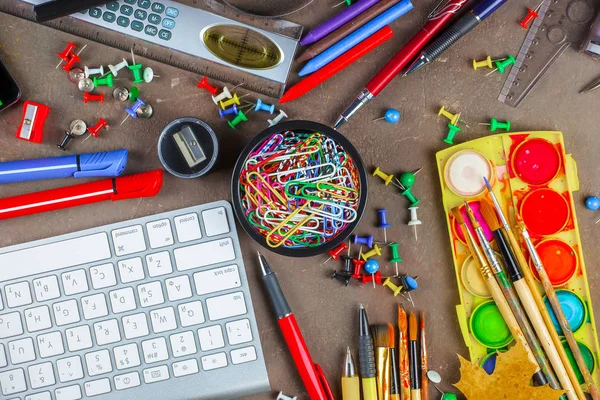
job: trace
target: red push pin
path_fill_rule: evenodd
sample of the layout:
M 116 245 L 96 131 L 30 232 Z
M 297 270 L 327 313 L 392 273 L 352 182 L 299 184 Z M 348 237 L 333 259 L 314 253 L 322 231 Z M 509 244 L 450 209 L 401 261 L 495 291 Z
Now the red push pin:
M 75 54 L 71 54 L 67 60 L 66 61 L 65 65 L 62 66 L 63 69 L 68 72 L 73 68 L 74 64 L 78 63 L 81 60 L 79 56 Z
M 104 93 L 102 93 L 98 95 L 92 94 L 88 92 L 84 92 L 84 103 L 86 103 L 86 104 L 90 101 L 98 101 L 102 103 L 103 103 L 104 99 Z
M 363 278 L 362 277 L 361 271 L 363 266 L 366 262 L 366 261 L 359 259 L 352 259 L 352 262 L 354 266 L 354 271 L 352 275 L 352 278 L 359 279 Z
M 88 128 L 88 130 L 90 133 L 90 134 L 96 138 L 98 137 L 99 133 L 99 132 L 102 128 L 107 127 L 109 126 L 107 122 L 102 118 L 100 118 L 97 124 L 92 127 Z
M 366 275 L 362 275 L 361 277 L 363 284 L 366 284 L 372 282 L 375 284 L 379 284 L 380 285 L 382 284 L 380 271 L 378 271 L 373 274 Z
M 340 245 L 334 249 L 327 251 L 330 256 L 330 258 L 325 262 L 329 261 L 329 259 L 333 259 L 334 261 L 338 261 L 340 254 L 344 251 L 348 249 L 347 243 L 343 242 Z
M 63 51 L 59 53 L 58 54 L 59 58 L 60 58 L 64 61 L 68 61 L 73 51 L 77 46 L 71 42 L 69 41 L 67 44 L 67 45 Z
M 528 13 L 519 23 L 519 24 L 522 28 L 527 29 L 529 28 L 529 25 L 534 19 L 539 17 L 539 16 L 538 12 L 543 2 L 543 1 L 541 2 L 535 10 L 528 8 Z
M 208 83 L 207 77 L 205 75 L 198 84 L 197 86 L 198 88 L 207 90 L 213 96 L 215 95 L 218 90 L 218 88 L 214 87 Z

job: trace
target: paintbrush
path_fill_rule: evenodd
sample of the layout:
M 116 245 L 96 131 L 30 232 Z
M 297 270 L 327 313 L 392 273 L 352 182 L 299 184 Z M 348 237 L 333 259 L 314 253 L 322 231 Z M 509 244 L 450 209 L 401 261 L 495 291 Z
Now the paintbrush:
M 488 180 L 484 177 L 484 181 L 488 190 L 489 196 L 502 225 L 502 230 L 508 238 L 511 247 L 532 294 L 538 309 L 541 313 L 542 317 L 556 349 L 571 381 L 571 386 L 574 390 L 578 400 L 587 400 L 573 368 L 554 326 L 554 324 L 549 314 L 544 301 L 539 291 L 537 281 L 535 279 L 523 252 L 512 230 L 508 223 L 501 206 Z
M 372 325 L 371 329 L 374 340 L 375 352 L 375 361 L 377 372 L 377 384 L 378 400 L 389 400 L 390 374 L 390 363 L 389 352 L 390 354 L 389 341 L 390 341 L 388 327 L 387 325 Z
M 489 227 L 493 232 L 499 249 L 505 262 L 506 269 L 526 313 L 535 331 L 561 385 L 566 391 L 565 393 L 570 400 L 576 400 L 577 398 L 570 380 L 551 337 L 548 329 L 544 322 L 540 311 L 536 305 L 533 295 L 525 280 L 505 233 L 501 229 L 500 223 L 492 204 L 486 199 L 480 201 L 480 210 L 483 217 Z
M 572 352 L 576 362 L 583 376 L 589 391 L 593 399 L 596 400 L 600 398 L 596 387 L 590 372 L 585 362 L 578 344 L 570 327 L 559 300 L 557 296 L 535 247 L 532 242 L 526 227 L 517 213 L 516 218 L 518 227 L 521 232 L 527 246 L 533 264 L 537 271 L 545 291 L 547 297 L 551 305 L 555 315 L 561 327 L 564 336 Z
M 421 400 L 429 400 L 428 381 L 427 373 L 428 371 L 428 356 L 426 340 L 425 317 L 424 311 L 420 311 L 420 326 L 421 366 Z
M 410 377 L 410 372 L 408 348 L 408 321 L 406 313 L 402 304 L 398 305 L 398 321 L 399 335 L 398 348 L 399 360 L 400 382 L 400 390 L 401 400 L 410 400 L 411 391 L 410 390 L 411 386 Z
M 418 327 L 416 313 L 410 312 L 409 317 L 409 345 L 410 367 L 411 391 L 411 400 L 421 400 L 419 365 L 419 359 L 418 344 L 417 340 L 418 336 Z
M 534 356 L 541 371 L 536 372 L 533 379 L 541 386 L 549 383 L 551 387 L 557 389 L 559 385 L 546 357 L 539 341 L 535 335 L 515 292 L 510 283 L 480 225 L 473 211 L 465 200 L 465 205 L 468 217 L 476 233 L 485 255 L 490 265 L 498 283 L 524 335 L 532 350 Z
M 388 323 L 389 344 L 390 358 L 390 400 L 400 400 L 400 386 L 398 366 L 398 360 L 396 355 L 395 335 L 394 328 L 392 324 Z

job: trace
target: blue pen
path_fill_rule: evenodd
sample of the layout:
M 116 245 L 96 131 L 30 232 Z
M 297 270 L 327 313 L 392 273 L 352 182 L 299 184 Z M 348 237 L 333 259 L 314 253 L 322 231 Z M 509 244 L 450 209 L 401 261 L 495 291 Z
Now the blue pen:
M 128 156 L 128 151 L 125 149 L 113 151 L 38 159 L 4 162 L 0 163 L 0 184 L 37 180 L 53 179 L 71 177 L 77 178 L 94 177 L 115 177 L 121 174 L 126 167 Z
M 479 25 L 479 23 L 491 15 L 501 6 L 507 1 L 505 0 L 484 0 L 479 3 L 469 12 L 464 15 L 433 41 L 425 47 L 419 56 L 406 71 L 405 76 L 417 70 L 430 63 L 442 54 L 446 50 L 466 34 Z
M 312 59 L 305 65 L 299 73 L 302 76 L 315 72 L 335 59 L 385 26 L 391 23 L 414 8 L 410 0 L 403 0 L 382 13 L 346 37 L 330 47 Z

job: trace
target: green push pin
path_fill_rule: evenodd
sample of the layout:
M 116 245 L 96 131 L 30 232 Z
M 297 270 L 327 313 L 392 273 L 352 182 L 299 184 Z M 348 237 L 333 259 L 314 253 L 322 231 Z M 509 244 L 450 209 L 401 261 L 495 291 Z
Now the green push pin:
M 129 99 L 131 102 L 135 102 L 139 97 L 139 89 L 135 86 L 131 88 L 129 92 Z
M 516 62 L 515 58 L 511 55 L 509 55 L 506 59 L 501 61 L 497 61 L 494 63 L 497 69 L 500 74 L 503 74 L 506 68 L 511 65 L 515 64 Z
M 412 193 L 410 188 L 406 188 L 402 193 L 401 191 L 401 195 L 405 196 L 411 203 L 411 207 L 412 205 L 413 207 L 419 204 L 420 202 L 420 200 L 415 197 Z
M 444 392 L 435 385 L 434 386 L 442 395 L 441 399 L 439 400 L 457 400 L 457 396 L 453 393 L 447 392 L 449 393 Z
M 449 131 L 448 132 L 446 138 L 442 141 L 450 145 L 454 145 L 453 141 L 456 135 L 461 129 L 456 125 L 454 125 L 448 124 Z
M 498 129 L 505 129 L 506 132 L 510 131 L 510 121 L 500 122 L 495 119 L 496 118 L 491 118 L 490 123 L 479 123 L 479 125 L 486 125 L 490 126 L 490 132 L 494 132 Z
M 415 174 L 411 172 L 403 172 L 399 177 L 399 181 L 405 188 L 409 188 L 413 186 L 415 182 Z
M 392 252 L 392 257 L 390 260 L 390 262 L 396 263 L 401 262 L 403 261 L 401 257 L 399 255 L 399 249 L 398 251 L 399 244 L 397 243 L 391 243 L 387 246 L 389 246 Z
M 4 105 L 3 104 L 3 103 L 0 99 L 0 106 Z
M 134 64 L 127 67 L 133 72 L 134 78 L 133 82 L 134 84 L 138 84 L 144 82 L 144 80 L 142 76 L 142 64 Z
M 242 110 L 239 110 L 237 115 L 233 120 L 229 121 L 228 120 L 228 125 L 233 129 L 235 130 L 237 125 L 241 123 L 243 121 L 248 121 L 248 119 L 245 115 Z
M 94 77 L 93 80 L 94 87 L 103 86 L 107 86 L 111 88 L 113 88 L 114 84 L 112 83 L 114 82 L 112 73 L 111 73 L 106 76 L 107 77 L 101 78 Z

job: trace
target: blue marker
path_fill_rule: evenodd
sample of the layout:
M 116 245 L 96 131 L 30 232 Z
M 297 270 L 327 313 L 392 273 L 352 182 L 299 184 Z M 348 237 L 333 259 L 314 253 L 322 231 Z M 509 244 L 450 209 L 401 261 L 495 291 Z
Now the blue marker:
M 302 76 L 315 72 L 358 44 L 385 26 L 391 23 L 414 8 L 410 0 L 403 0 L 397 4 L 373 19 L 349 35 L 327 49 L 309 61 L 298 74 Z
M 38 159 L 4 162 L 0 163 L 0 184 L 72 177 L 76 178 L 97 177 L 115 177 L 120 175 L 126 167 L 128 156 L 128 151 L 124 149 L 114 151 Z

